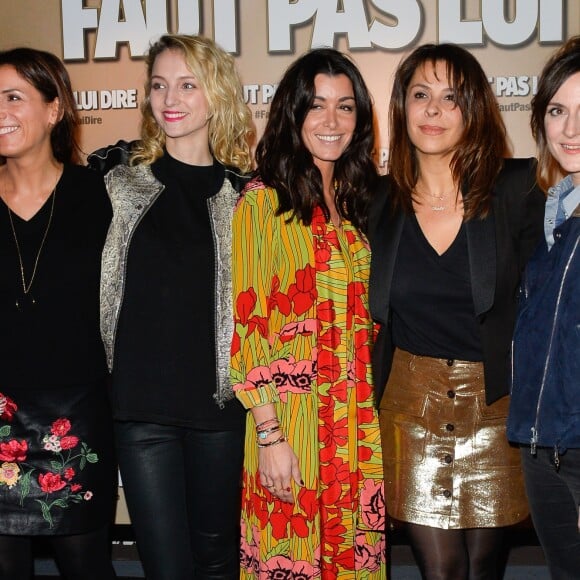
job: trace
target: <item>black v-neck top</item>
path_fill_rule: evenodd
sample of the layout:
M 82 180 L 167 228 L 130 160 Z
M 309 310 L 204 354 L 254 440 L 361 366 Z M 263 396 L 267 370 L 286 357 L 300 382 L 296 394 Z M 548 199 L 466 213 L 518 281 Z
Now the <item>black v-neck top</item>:
M 104 352 L 99 330 L 99 287 L 101 254 L 111 216 L 111 206 L 101 177 L 86 167 L 66 165 L 56 189 L 52 221 L 38 260 L 36 272 L 28 296 L 23 293 L 18 255 L 6 204 L 0 200 L 0 365 L 2 369 L 0 384 L 24 388 L 49 388 L 97 381 L 107 375 Z M 26 285 L 30 283 L 38 251 L 47 228 L 53 199 L 52 195 L 32 218 L 25 221 L 12 212 L 12 219 L 24 266 Z
M 481 361 L 483 356 L 480 330 L 475 315 L 471 287 L 467 238 L 464 223 L 460 228 L 455 240 L 442 255 L 437 254 L 424 235 L 414 214 L 406 215 L 394 269 L 391 296 L 392 320 L 392 333 L 395 346 L 417 355 L 473 361 Z
M 166 186 L 136 228 L 129 247 L 125 288 L 116 337 L 113 377 L 113 405 L 115 418 L 206 429 L 240 428 L 244 418 L 243 408 L 235 399 L 220 409 L 213 398 L 216 388 L 216 362 L 214 333 L 215 299 L 215 252 L 207 202 L 222 186 L 225 174 L 223 166 L 217 162 L 210 166 L 191 166 L 175 159 L 166 154 L 152 165 L 154 176 Z

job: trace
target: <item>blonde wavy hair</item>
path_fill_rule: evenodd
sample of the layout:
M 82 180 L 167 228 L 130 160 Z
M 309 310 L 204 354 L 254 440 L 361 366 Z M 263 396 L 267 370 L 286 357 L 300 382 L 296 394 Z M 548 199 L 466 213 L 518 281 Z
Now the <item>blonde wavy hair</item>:
M 170 34 L 161 36 L 149 49 L 146 59 L 147 80 L 145 84 L 145 98 L 142 103 L 141 140 L 134 148 L 131 158 L 131 164 L 151 164 L 162 156 L 166 138 L 164 131 L 158 125 L 153 115 L 150 100 L 152 70 L 157 57 L 166 50 L 179 50 L 184 54 L 186 64 L 202 87 L 208 103 L 209 112 L 209 146 L 214 157 L 223 164 L 247 172 L 252 168 L 251 144 L 254 133 L 251 113 L 244 101 L 242 86 L 232 57 L 210 39 L 199 36 Z

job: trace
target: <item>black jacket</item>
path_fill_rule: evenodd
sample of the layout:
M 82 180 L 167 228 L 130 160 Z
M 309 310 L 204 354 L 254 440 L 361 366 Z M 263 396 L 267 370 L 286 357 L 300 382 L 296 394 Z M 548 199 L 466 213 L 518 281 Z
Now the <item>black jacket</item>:
M 465 223 L 467 236 L 474 310 L 481 327 L 486 395 L 488 405 L 509 393 L 509 353 L 516 312 L 518 285 L 523 268 L 543 233 L 543 214 L 545 198 L 535 181 L 535 159 L 507 159 L 494 185 L 491 211 L 486 218 L 470 220 Z M 372 253 L 370 288 L 370 308 L 373 319 L 381 325 L 373 353 L 373 369 L 377 405 L 380 401 L 390 372 L 394 347 L 390 331 L 390 292 L 393 272 L 405 216 L 401 211 L 393 212 L 389 203 L 390 178 L 386 176 L 381 179 L 378 193 L 371 208 L 369 222 L 369 237 Z

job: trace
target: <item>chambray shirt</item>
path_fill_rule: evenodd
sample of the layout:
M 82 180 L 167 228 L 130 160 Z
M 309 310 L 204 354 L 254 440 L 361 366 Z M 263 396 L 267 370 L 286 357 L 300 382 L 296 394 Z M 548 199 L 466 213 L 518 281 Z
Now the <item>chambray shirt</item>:
M 577 206 L 580 202 L 580 185 L 575 187 L 572 180 L 572 177 L 569 175 L 554 186 L 549 189 L 545 208 L 544 229 L 546 241 L 549 251 L 554 244 L 554 230 L 568 219 L 572 214 Z

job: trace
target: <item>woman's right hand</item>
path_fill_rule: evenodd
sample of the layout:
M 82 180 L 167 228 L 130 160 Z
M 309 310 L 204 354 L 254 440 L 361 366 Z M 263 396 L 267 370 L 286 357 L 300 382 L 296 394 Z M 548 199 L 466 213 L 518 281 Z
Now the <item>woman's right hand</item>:
M 294 503 L 294 497 L 291 484 L 292 480 L 299 486 L 303 485 L 298 459 L 289 443 L 285 441 L 274 446 L 259 448 L 259 463 L 258 467 L 262 486 L 269 490 L 271 494 L 283 501 L 290 503 Z

